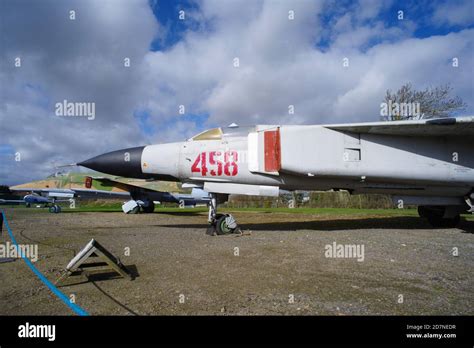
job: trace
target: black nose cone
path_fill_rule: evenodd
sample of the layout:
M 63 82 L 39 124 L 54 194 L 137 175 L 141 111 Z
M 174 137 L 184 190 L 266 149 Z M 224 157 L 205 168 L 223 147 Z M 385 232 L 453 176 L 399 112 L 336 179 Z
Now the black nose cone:
M 78 165 L 86 167 L 93 170 L 113 175 L 134 178 L 145 178 L 148 176 L 142 173 L 141 163 L 141 159 L 144 146 L 137 147 L 114 151 L 94 157 L 85 161 L 78 163 Z

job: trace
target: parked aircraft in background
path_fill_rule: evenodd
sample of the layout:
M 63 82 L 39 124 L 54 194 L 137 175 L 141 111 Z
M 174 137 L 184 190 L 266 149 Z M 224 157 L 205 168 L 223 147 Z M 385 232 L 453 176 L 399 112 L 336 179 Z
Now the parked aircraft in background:
M 49 211 L 52 213 L 57 213 L 61 212 L 61 207 L 56 203 L 68 201 L 70 200 L 60 200 L 53 196 L 46 197 L 33 193 L 32 194 L 28 194 L 23 197 L 23 199 L 17 200 L 0 199 L 0 204 L 17 203 L 25 203 L 26 207 L 31 207 L 32 203 L 34 205 L 43 206 L 44 208 L 49 207 Z
M 58 172 L 45 179 L 10 187 L 10 193 L 27 193 L 22 200 L 9 200 L 1 199 L 0 203 L 25 203 L 28 207 L 32 204 L 45 204 L 50 206 L 50 211 L 57 213 L 61 211 L 60 207 L 55 203 L 69 201 L 76 198 L 98 198 L 105 199 L 116 198 L 127 199 L 122 208 L 125 213 L 154 212 L 155 202 L 169 202 L 176 203 L 183 207 L 188 206 L 194 206 L 198 204 L 207 204 L 210 200 L 208 193 L 198 188 L 187 188 L 175 183 L 151 182 L 95 173 L 98 175 L 78 173 L 64 173 Z
M 474 191 L 474 157 L 473 153 L 474 117 L 463 117 L 410 121 L 323 125 L 262 125 L 251 127 L 216 128 L 201 133 L 186 141 L 137 147 L 110 152 L 79 163 L 82 166 L 114 175 L 157 180 L 179 181 L 201 188 L 210 193 L 209 221 L 219 234 L 231 232 L 238 227 L 235 220 L 230 214 L 217 214 L 217 204 L 226 200 L 229 194 L 278 196 L 280 190 L 347 190 L 351 193 L 378 193 L 391 195 L 394 202 L 400 208 L 406 205 L 419 205 L 419 215 L 427 219 L 434 226 L 455 226 L 459 222 L 461 213 L 473 212 Z

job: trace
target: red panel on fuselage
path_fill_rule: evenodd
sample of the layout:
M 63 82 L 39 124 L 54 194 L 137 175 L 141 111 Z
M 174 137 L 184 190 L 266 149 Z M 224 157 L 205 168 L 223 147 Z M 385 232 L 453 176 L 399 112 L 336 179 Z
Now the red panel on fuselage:
M 91 188 L 92 186 L 92 177 L 88 176 L 85 179 L 85 187 L 87 188 Z
M 264 156 L 265 164 L 265 172 L 278 172 L 281 167 L 281 161 L 280 140 L 280 136 L 279 129 L 273 131 L 264 131 L 264 150 L 265 158 Z

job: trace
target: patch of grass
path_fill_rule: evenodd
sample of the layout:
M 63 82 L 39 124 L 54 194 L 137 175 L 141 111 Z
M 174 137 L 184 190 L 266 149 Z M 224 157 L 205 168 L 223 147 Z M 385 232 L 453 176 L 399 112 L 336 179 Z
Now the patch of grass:
M 368 209 L 346 208 L 273 208 L 227 208 L 224 206 L 220 206 L 220 211 L 231 212 L 243 212 L 266 213 L 309 214 L 340 215 L 378 215 L 401 216 L 416 216 L 418 212 L 414 209 Z M 63 208 L 63 212 L 102 212 L 106 211 L 121 212 L 121 204 L 111 204 L 109 205 L 88 205 L 78 206 L 74 209 Z M 184 212 L 188 211 L 193 212 L 206 212 L 208 211 L 207 207 L 188 208 L 168 207 L 162 207 L 156 206 L 155 212 L 169 213 Z
M 74 209 L 70 209 L 68 206 L 62 207 L 62 212 L 122 212 L 121 208 L 122 204 L 121 203 L 97 204 L 88 204 L 84 205 L 76 203 L 76 207 Z
M 239 213 L 274 213 L 297 214 L 323 215 L 336 216 L 371 216 L 375 215 L 384 216 L 418 216 L 417 209 L 369 209 L 347 208 L 304 208 L 306 207 L 292 208 L 283 207 L 275 208 L 228 208 L 222 205 L 218 207 L 220 212 Z M 71 209 L 67 206 L 62 206 L 62 212 L 66 213 L 85 212 L 122 212 L 121 203 L 104 203 L 102 204 L 77 204 L 75 209 Z M 173 207 L 164 207 L 157 205 L 155 209 L 155 213 L 181 213 L 185 212 L 202 213 L 207 213 L 208 207 L 185 208 Z M 15 209 L 21 209 L 36 210 L 48 212 L 48 209 L 30 208 L 26 208 L 23 206 L 14 206 Z M 470 214 L 466 214 L 462 216 L 469 221 L 474 221 L 474 216 Z
M 287 213 L 294 214 L 292 213 L 313 214 L 338 215 L 379 215 L 402 216 L 413 216 L 418 214 L 415 209 L 368 209 L 346 208 L 277 208 L 235 208 L 231 209 L 226 209 L 226 211 L 245 212 L 275 213 Z

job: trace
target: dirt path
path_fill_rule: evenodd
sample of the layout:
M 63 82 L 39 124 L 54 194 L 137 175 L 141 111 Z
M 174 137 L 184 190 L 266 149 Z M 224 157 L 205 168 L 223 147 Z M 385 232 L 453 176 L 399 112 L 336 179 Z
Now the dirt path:
M 53 282 L 71 258 L 93 237 L 122 259 L 124 264 L 136 269 L 139 275 L 135 280 L 111 279 L 98 275 L 91 281 L 83 276 L 70 277 L 66 286 L 60 288 L 67 296 L 74 294 L 77 304 L 94 315 L 201 314 L 306 314 L 321 315 L 438 314 L 443 315 L 474 314 L 474 233 L 474 222 L 464 222 L 461 229 L 432 230 L 416 217 L 395 217 L 320 216 L 305 214 L 265 213 L 237 213 L 236 217 L 250 235 L 209 236 L 205 234 L 205 213 L 189 213 L 129 215 L 118 213 L 73 213 L 51 214 L 41 210 L 9 209 L 5 212 L 18 243 L 38 243 L 39 259 L 34 265 Z M 70 310 L 43 285 L 22 260 L 0 264 L 0 315 L 24 314 L 73 314 Z M 354 245 L 365 248 L 363 258 L 326 258 L 326 247 L 336 245 Z M 10 241 L 4 229 L 0 243 Z M 458 248 L 459 256 L 453 256 L 453 248 Z M 130 256 L 124 256 L 125 249 L 130 247 Z

